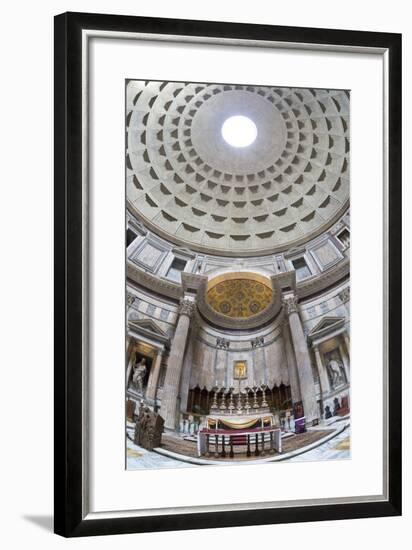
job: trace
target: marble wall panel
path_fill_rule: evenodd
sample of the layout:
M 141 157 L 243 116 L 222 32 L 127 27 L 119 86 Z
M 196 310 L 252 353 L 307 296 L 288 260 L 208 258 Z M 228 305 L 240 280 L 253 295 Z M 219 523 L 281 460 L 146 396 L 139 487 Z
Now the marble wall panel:
M 141 246 L 137 248 L 135 253 L 131 255 L 131 260 L 136 264 L 147 268 L 151 271 L 155 271 L 162 261 L 166 254 L 164 250 L 146 241 Z
M 322 270 L 326 269 L 333 265 L 343 257 L 330 239 L 318 246 L 314 247 L 311 251 L 312 256 L 314 257 L 317 263 Z
M 282 384 L 289 385 L 289 376 L 283 342 L 283 338 L 279 336 L 274 342 L 264 348 L 266 371 L 266 376 L 268 387 L 278 386 Z
M 228 358 L 228 354 L 226 349 L 217 349 L 216 352 L 215 367 L 214 372 L 215 370 L 215 378 L 219 386 L 226 385 L 226 371 Z

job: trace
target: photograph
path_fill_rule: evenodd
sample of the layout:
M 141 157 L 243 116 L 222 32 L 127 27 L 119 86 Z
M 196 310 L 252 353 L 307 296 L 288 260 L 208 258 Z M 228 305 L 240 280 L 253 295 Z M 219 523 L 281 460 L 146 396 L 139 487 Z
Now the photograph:
M 127 470 L 192 467 L 196 466 L 344 460 L 351 459 L 350 268 L 350 124 L 351 96 L 348 90 L 223 83 L 144 80 L 137 77 L 125 80 L 125 282 L 125 462 Z

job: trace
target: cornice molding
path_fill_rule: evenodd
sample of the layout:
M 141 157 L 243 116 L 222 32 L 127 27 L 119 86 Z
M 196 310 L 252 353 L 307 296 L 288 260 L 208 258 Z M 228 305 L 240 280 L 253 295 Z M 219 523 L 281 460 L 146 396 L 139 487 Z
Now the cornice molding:
M 299 299 L 309 298 L 313 295 L 315 295 L 332 286 L 345 278 L 349 277 L 350 271 L 350 265 L 349 258 L 346 258 L 342 261 L 321 274 L 297 284 L 297 292 Z
M 181 285 L 164 279 L 150 273 L 144 271 L 129 262 L 127 264 L 127 277 L 136 283 L 158 294 L 163 295 L 176 300 L 180 299 L 183 293 Z
M 281 246 L 268 248 L 256 249 L 252 251 L 243 252 L 240 250 L 233 251 L 227 250 L 221 250 L 185 240 L 167 232 L 153 223 L 140 212 L 135 207 L 128 199 L 127 201 L 127 208 L 130 214 L 136 218 L 139 222 L 151 232 L 175 246 L 179 247 L 203 254 L 215 256 L 243 258 L 258 257 L 267 256 L 273 254 L 285 253 L 292 248 L 300 247 L 302 246 L 306 247 L 321 234 L 331 230 L 336 223 L 340 223 L 341 219 L 345 216 L 349 210 L 349 201 L 346 201 L 342 207 L 329 221 L 325 226 L 319 228 L 301 238 Z
M 156 293 L 176 300 L 180 299 L 185 291 L 197 293 L 206 291 L 208 276 L 191 273 L 182 273 L 182 285 L 165 279 L 144 271 L 128 261 L 127 266 L 127 277 L 132 281 Z M 287 286 L 296 291 L 300 300 L 307 299 L 321 292 L 342 280 L 349 277 L 350 271 L 349 259 L 347 258 L 323 273 L 304 281 L 296 283 L 294 271 L 284 272 L 272 276 L 270 280 L 275 281 L 276 289 L 281 291 Z M 217 325 L 236 330 L 237 325 L 240 329 L 259 326 L 258 319 L 262 316 L 262 323 L 269 320 L 271 314 L 275 315 L 277 311 L 273 310 L 263 311 L 255 317 L 247 319 L 230 319 L 225 316 L 218 314 L 207 305 L 203 306 L 203 302 L 198 301 L 201 306 L 202 315 Z M 256 320 L 257 325 L 253 321 L 249 326 L 248 321 Z

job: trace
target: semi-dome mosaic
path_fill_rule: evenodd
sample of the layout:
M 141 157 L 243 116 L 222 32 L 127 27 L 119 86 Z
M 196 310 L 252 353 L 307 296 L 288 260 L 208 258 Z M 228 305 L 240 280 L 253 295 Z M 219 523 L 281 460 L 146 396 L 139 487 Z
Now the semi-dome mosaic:
M 330 227 L 347 210 L 349 191 L 349 93 L 339 90 L 284 88 L 264 86 L 138 81 L 129 81 L 127 88 L 127 136 L 126 169 L 128 206 L 151 229 L 171 241 L 195 250 L 213 252 L 225 255 L 255 255 L 287 249 L 307 241 Z M 233 147 L 222 138 L 222 126 L 227 119 L 234 116 L 244 116 L 251 120 L 257 127 L 257 138 L 247 147 Z
M 211 308 L 218 313 L 233 318 L 247 318 L 257 314 L 265 310 L 271 304 L 273 297 L 273 291 L 271 287 L 270 281 L 252 274 L 235 274 L 231 273 L 230 275 L 218 277 L 209 282 L 207 293 L 207 301 Z

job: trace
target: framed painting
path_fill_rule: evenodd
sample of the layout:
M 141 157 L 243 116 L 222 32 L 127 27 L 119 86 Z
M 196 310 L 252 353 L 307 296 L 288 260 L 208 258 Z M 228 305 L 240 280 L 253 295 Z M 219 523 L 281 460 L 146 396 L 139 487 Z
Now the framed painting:
M 55 531 L 63 537 L 399 515 L 401 511 L 401 36 L 397 34 L 73 13 L 55 17 Z

